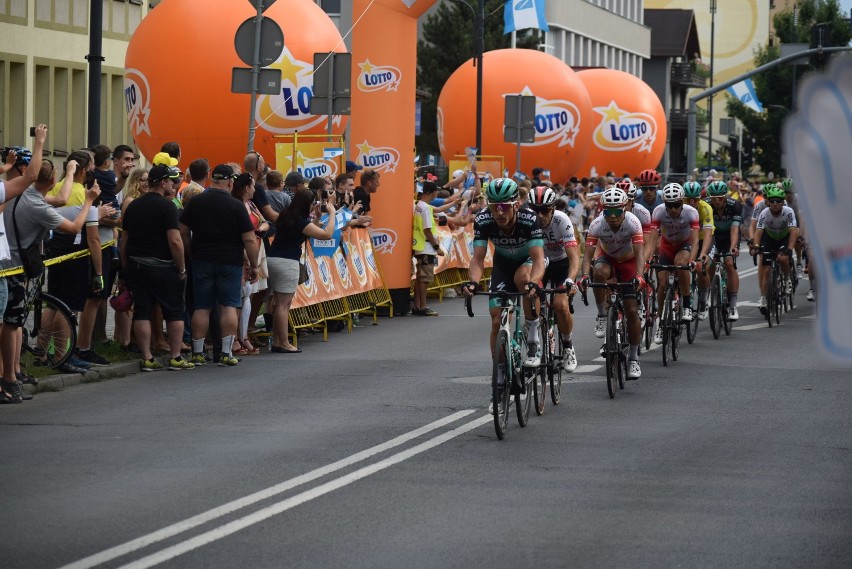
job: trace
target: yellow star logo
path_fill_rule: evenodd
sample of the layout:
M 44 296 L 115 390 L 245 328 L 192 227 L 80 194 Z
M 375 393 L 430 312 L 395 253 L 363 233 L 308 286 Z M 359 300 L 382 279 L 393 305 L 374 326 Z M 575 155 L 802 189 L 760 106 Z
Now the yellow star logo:
M 303 169 L 304 165 L 307 160 L 302 151 L 299 151 L 296 156 L 296 162 L 293 166 L 292 170 L 298 170 Z
M 358 145 L 358 148 L 361 155 L 367 155 L 372 151 L 372 147 L 366 142 L 368 141 L 364 141 L 361 145 Z
M 298 73 L 308 67 L 301 65 L 292 58 L 289 53 L 285 52 L 280 63 L 278 65 L 282 72 L 281 81 L 289 81 L 293 86 L 298 85 Z
M 620 110 L 613 100 L 612 100 L 607 108 L 600 107 L 595 109 L 596 111 L 604 116 L 604 120 L 607 121 L 620 122 L 620 117 L 625 114 L 625 113 Z
M 363 73 L 367 74 L 371 73 L 375 66 L 370 63 L 369 60 L 365 60 L 365 62 L 359 65 L 363 72 Z

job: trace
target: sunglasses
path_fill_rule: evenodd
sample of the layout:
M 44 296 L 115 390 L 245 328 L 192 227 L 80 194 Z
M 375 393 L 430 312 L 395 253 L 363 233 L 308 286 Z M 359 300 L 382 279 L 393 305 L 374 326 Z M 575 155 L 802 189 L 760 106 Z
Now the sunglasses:
M 510 211 L 517 202 L 515 201 L 511 201 L 509 202 L 498 202 L 494 203 L 490 202 L 488 204 L 490 208 L 497 211 L 502 212 Z
M 618 208 L 610 208 L 602 210 L 605 217 L 619 217 L 624 214 L 624 209 Z
M 666 202 L 665 205 L 666 209 L 675 209 L 679 208 L 683 206 L 683 202 Z
M 642 186 L 639 188 L 643 191 L 653 191 L 657 190 L 657 186 Z
M 537 213 L 547 213 L 552 212 L 554 208 L 553 208 L 549 206 L 530 206 L 532 210 L 536 212 Z
M 770 198 L 772 199 L 767 199 L 767 202 L 770 204 L 783 204 L 785 200 L 778 198 Z

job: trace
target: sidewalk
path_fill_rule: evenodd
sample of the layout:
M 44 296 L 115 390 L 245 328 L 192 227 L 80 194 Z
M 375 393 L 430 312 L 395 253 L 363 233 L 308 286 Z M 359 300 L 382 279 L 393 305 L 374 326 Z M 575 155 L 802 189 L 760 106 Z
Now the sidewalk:
M 92 367 L 84 374 L 74 373 L 53 375 L 39 379 L 39 384 L 35 386 L 27 384 L 23 386 L 24 390 L 31 394 L 42 392 L 60 391 L 67 387 L 73 386 L 85 383 L 93 383 L 123 377 L 141 372 L 140 360 L 120 362 L 101 367 Z M 165 357 L 160 357 L 161 363 L 165 362 Z

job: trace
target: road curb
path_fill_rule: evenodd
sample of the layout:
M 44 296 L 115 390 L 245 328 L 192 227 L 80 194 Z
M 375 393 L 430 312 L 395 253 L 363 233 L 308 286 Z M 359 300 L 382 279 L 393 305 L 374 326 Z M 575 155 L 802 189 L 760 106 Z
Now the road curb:
M 94 383 L 129 376 L 140 372 L 140 360 L 123 362 L 101 367 L 93 367 L 84 374 L 61 374 L 39 379 L 38 386 L 24 385 L 24 389 L 31 394 L 42 392 L 60 391 L 68 387 L 89 383 Z

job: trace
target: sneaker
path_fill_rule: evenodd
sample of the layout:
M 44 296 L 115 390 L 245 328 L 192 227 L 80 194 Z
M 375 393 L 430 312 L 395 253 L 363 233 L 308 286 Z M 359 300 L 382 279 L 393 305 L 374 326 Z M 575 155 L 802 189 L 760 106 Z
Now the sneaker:
M 706 309 L 700 310 L 699 310 L 698 315 L 699 321 L 703 321 L 707 319 L 709 314 L 709 310 L 705 308 Z
M 641 376 L 641 369 L 638 360 L 629 360 L 628 363 L 627 380 L 638 380 Z
M 230 367 L 238 365 L 239 360 L 231 354 L 222 354 L 219 359 L 218 364 L 219 367 Z
M 16 373 L 16 379 L 23 384 L 38 385 L 38 379 L 33 376 L 22 370 L 22 371 Z
M 793 293 L 792 281 L 789 278 L 785 280 L 784 286 L 785 294 L 788 295 L 794 294 Z
M 84 374 L 88 372 L 88 368 L 84 368 L 71 363 L 70 359 L 62 364 L 58 369 L 64 373 L 77 373 Z
M 761 313 L 765 315 L 766 313 L 767 308 L 767 304 L 766 297 L 761 295 L 758 301 L 758 307 Z
M 195 366 L 202 366 L 207 363 L 207 359 L 204 353 L 193 353 L 190 359 L 190 363 L 191 363 Z
M 804 271 L 803 267 L 800 263 L 796 268 L 796 272 L 798 280 L 799 279 L 803 279 L 805 275 L 804 276 Z
M 141 364 L 141 372 L 153 372 L 162 370 L 163 368 L 162 364 L 158 361 L 153 358 L 149 360 L 143 360 Z
M 565 348 L 564 351 L 562 364 L 563 370 L 568 373 L 573 372 L 577 367 L 577 360 L 574 348 Z
M 20 403 L 23 401 L 21 388 L 17 381 L 10 382 L 0 381 L 0 403 L 5 404 L 15 404 Z
M 86 362 L 93 366 L 106 366 L 111 363 L 91 349 L 85 350 L 76 349 L 75 352 L 75 356 L 81 360 Z
M 605 331 L 607 320 L 607 316 L 597 316 L 596 321 L 594 333 L 596 338 L 603 338 L 605 335 Z
M 541 351 L 539 342 L 528 342 L 528 352 L 526 360 L 524 362 L 524 367 L 530 368 L 534 368 L 539 366 L 541 362 Z
M 736 307 L 730 307 L 729 309 L 728 320 L 734 322 L 732 321 L 736 321 L 740 318 L 739 317 L 738 311 Z
M 814 293 L 813 289 L 809 289 L 807 292 L 806 299 L 809 301 L 814 301 Z
M 76 367 L 88 370 L 93 365 L 86 361 L 80 359 L 73 355 L 68 358 L 67 362 Z
M 663 343 L 663 332 L 661 327 L 658 327 L 655 333 L 654 338 L 653 340 L 655 344 L 660 345 Z
M 421 310 L 420 315 L 425 316 L 437 316 L 440 314 L 428 307 L 426 307 Z
M 194 369 L 195 365 L 185 359 L 181 355 L 176 358 L 171 358 L 169 363 L 168 370 L 189 370 Z
M 692 309 L 689 307 L 685 307 L 682 309 L 681 318 L 681 322 L 692 322 L 694 317 Z
M 17 380 L 15 383 L 19 386 L 21 393 L 21 399 L 24 401 L 32 400 L 34 396 L 23 389 L 23 384 L 21 381 Z

